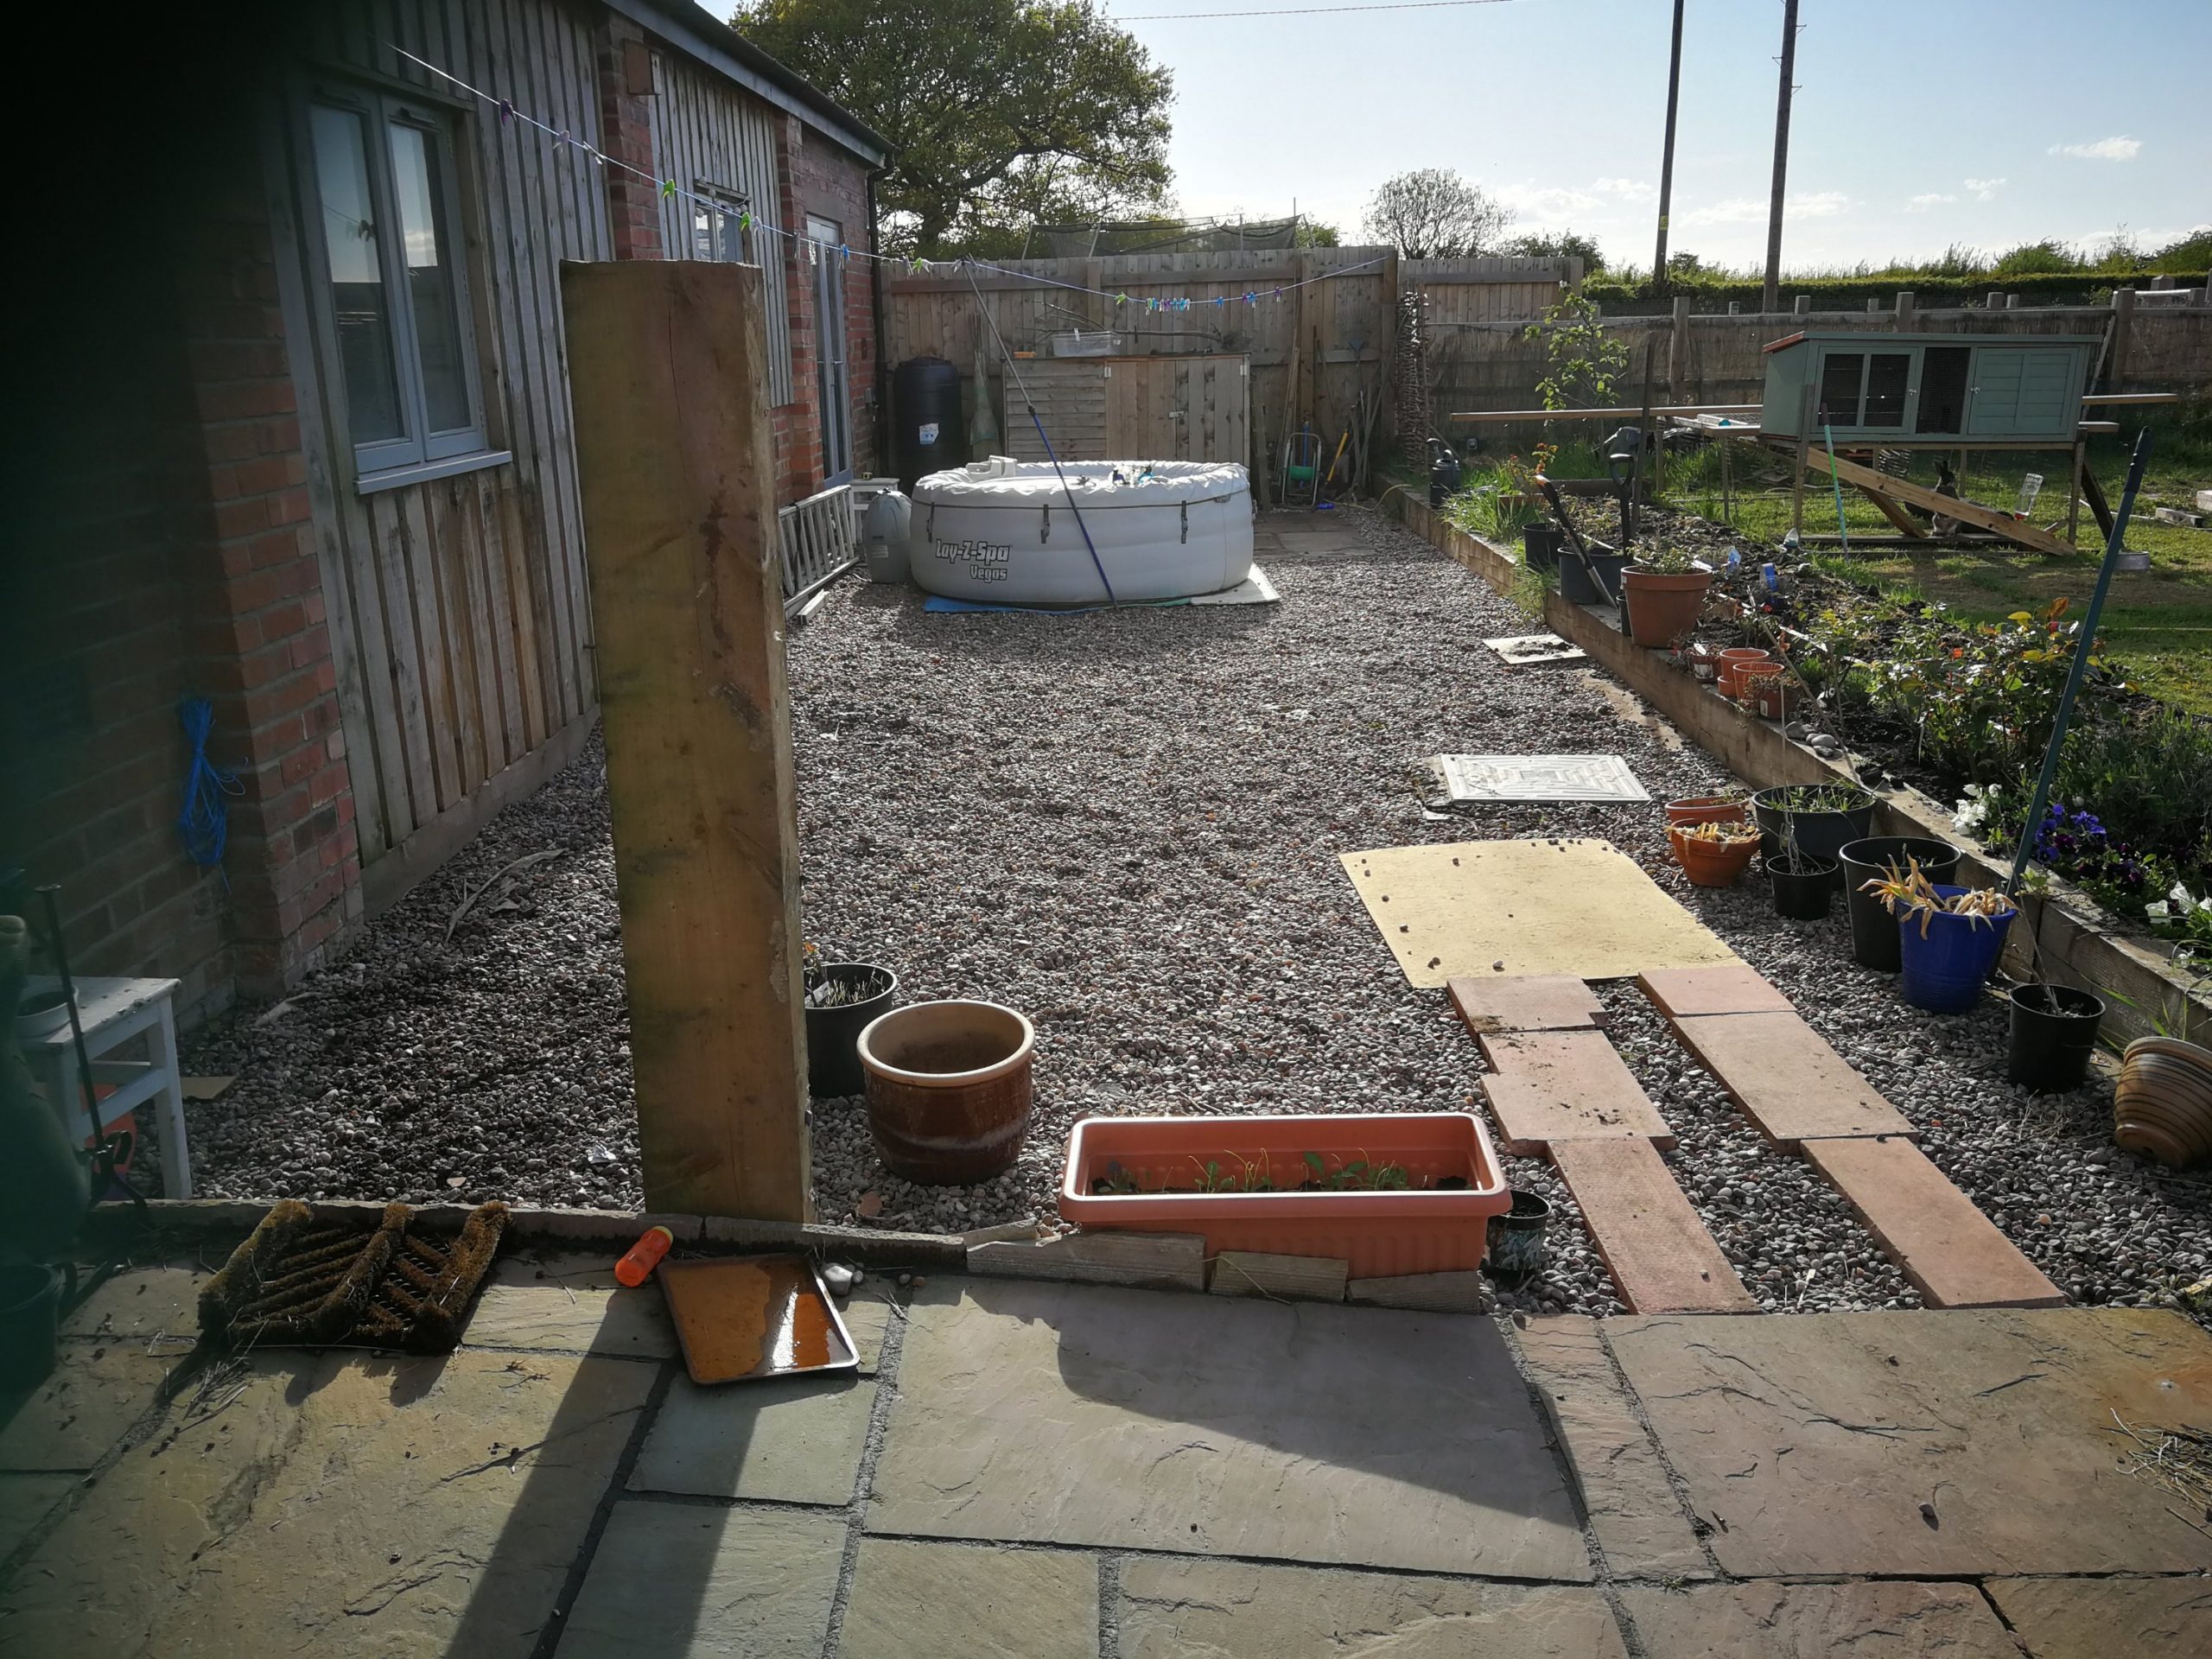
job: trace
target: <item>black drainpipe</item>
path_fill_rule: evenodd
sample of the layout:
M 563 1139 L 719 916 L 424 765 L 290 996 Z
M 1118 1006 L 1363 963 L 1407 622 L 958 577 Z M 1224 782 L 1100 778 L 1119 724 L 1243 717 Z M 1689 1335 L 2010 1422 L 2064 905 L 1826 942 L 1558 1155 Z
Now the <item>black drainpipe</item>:
M 871 297 L 876 375 L 874 422 L 877 476 L 888 476 L 892 425 L 890 404 L 892 381 L 886 353 L 885 312 L 882 285 L 886 268 L 879 262 L 871 265 Z M 881 246 L 876 196 L 876 181 L 888 171 L 887 167 L 871 168 L 865 176 L 865 200 L 871 252 L 880 256 Z

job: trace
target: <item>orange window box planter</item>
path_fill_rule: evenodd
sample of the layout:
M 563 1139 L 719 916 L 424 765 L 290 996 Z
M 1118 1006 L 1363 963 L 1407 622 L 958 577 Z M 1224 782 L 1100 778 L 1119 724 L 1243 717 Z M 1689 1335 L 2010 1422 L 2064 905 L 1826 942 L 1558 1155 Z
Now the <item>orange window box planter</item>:
M 1471 1113 L 1110 1118 L 1082 1119 L 1072 1130 L 1058 1207 L 1063 1218 L 1086 1228 L 1203 1235 L 1210 1257 L 1225 1249 L 1344 1259 L 1354 1279 L 1473 1269 L 1484 1256 L 1488 1219 L 1511 1206 L 1505 1179 L 1484 1127 Z M 1320 1161 L 1325 1182 L 1352 1164 L 1402 1170 L 1408 1187 L 1249 1191 L 1264 1181 L 1281 1190 L 1313 1179 L 1310 1153 Z M 1136 1191 L 1094 1190 L 1116 1178 Z M 1445 1179 L 1463 1181 L 1464 1187 L 1438 1188 Z

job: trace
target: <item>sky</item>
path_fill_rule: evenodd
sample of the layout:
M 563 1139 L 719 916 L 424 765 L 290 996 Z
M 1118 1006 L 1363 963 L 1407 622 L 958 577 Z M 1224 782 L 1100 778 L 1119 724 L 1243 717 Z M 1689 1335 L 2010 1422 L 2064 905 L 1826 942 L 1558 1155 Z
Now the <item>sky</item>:
M 1293 208 L 1332 224 L 1352 244 L 1375 186 L 1395 172 L 1430 166 L 1452 168 L 1516 209 L 1517 231 L 1571 228 L 1595 237 L 1610 261 L 1649 265 L 1652 258 L 1671 17 L 1670 0 L 1501 0 L 1460 8 L 1224 18 L 1194 14 L 1360 3 L 1357 0 L 1101 0 L 1176 76 L 1173 159 L 1181 212 L 1281 218 Z M 2148 247 L 2212 225 L 2212 0 L 1801 0 L 1783 264 L 1797 270 L 1936 254 L 1955 243 L 1994 251 L 2048 237 L 2080 245 L 2123 227 Z M 1781 0 L 1688 0 L 1669 247 L 1719 264 L 1758 268 L 1764 258 L 1782 16 Z

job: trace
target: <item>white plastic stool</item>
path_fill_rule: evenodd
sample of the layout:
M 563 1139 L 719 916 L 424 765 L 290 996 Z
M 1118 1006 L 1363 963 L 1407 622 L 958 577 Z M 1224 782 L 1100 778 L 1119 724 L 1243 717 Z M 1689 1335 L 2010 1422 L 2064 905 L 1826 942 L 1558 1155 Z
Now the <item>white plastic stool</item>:
M 170 1198 L 189 1198 L 193 1192 L 172 1004 L 179 982 L 164 979 L 79 976 L 74 982 L 81 1024 L 94 1084 L 113 1086 L 114 1092 L 99 1102 L 99 1121 L 92 1121 L 86 1112 L 72 1032 L 67 1020 L 50 1033 L 21 1039 L 26 1059 L 66 1125 L 89 1124 L 71 1133 L 72 1144 L 102 1135 L 105 1125 L 156 1096 L 160 1100 L 164 1195 Z M 150 1061 L 107 1061 L 100 1058 L 141 1034 L 149 1034 Z M 59 990 L 58 979 L 33 977 L 28 986 Z

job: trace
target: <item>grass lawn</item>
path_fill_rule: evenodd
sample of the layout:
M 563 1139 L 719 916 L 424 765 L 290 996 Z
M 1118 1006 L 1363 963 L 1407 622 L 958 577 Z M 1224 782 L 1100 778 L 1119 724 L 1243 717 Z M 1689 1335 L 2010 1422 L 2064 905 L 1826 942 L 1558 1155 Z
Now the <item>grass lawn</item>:
M 2149 510 L 2158 504 L 2192 509 L 2195 492 L 2212 486 L 2212 446 L 2201 416 L 2191 424 L 2164 418 L 2127 535 L 2127 547 L 2152 556 L 2149 572 L 2115 575 L 2100 629 L 2109 653 L 2147 693 L 2197 714 L 2212 715 L 2212 528 L 2195 530 L 2156 523 Z M 2076 537 L 2079 559 L 2037 554 L 2002 543 L 1926 550 L 1882 545 L 1845 557 L 1832 547 L 1817 550 L 1816 561 L 1839 574 L 1942 601 L 1967 618 L 1993 620 L 2019 610 L 2040 611 L 2062 594 L 2083 604 L 2094 586 L 2103 544 L 2092 514 L 2083 506 Z M 2061 453 L 1986 452 L 1968 456 L 1971 469 L 1960 486 L 1967 498 L 1990 506 L 2012 506 L 2025 473 L 2040 472 L 2046 480 L 2032 518 L 2045 526 L 2056 520 L 2063 536 L 2069 456 Z M 1667 482 L 1669 502 L 1718 519 L 1720 505 L 1717 462 L 1703 452 L 1670 463 Z M 1736 494 L 1735 525 L 1750 539 L 1777 543 L 1790 524 L 1786 461 L 1781 486 Z M 2088 462 L 2116 508 L 2129 454 L 2121 438 L 2093 442 Z M 1851 534 L 1895 535 L 1895 530 L 1865 497 L 1846 491 L 1843 518 Z M 1833 491 L 1815 491 L 1808 481 L 1803 519 L 1807 533 L 1834 533 L 1836 516 Z M 1909 476 L 1933 485 L 1936 456 L 1916 453 Z M 1751 450 L 1738 449 L 1738 480 Z

